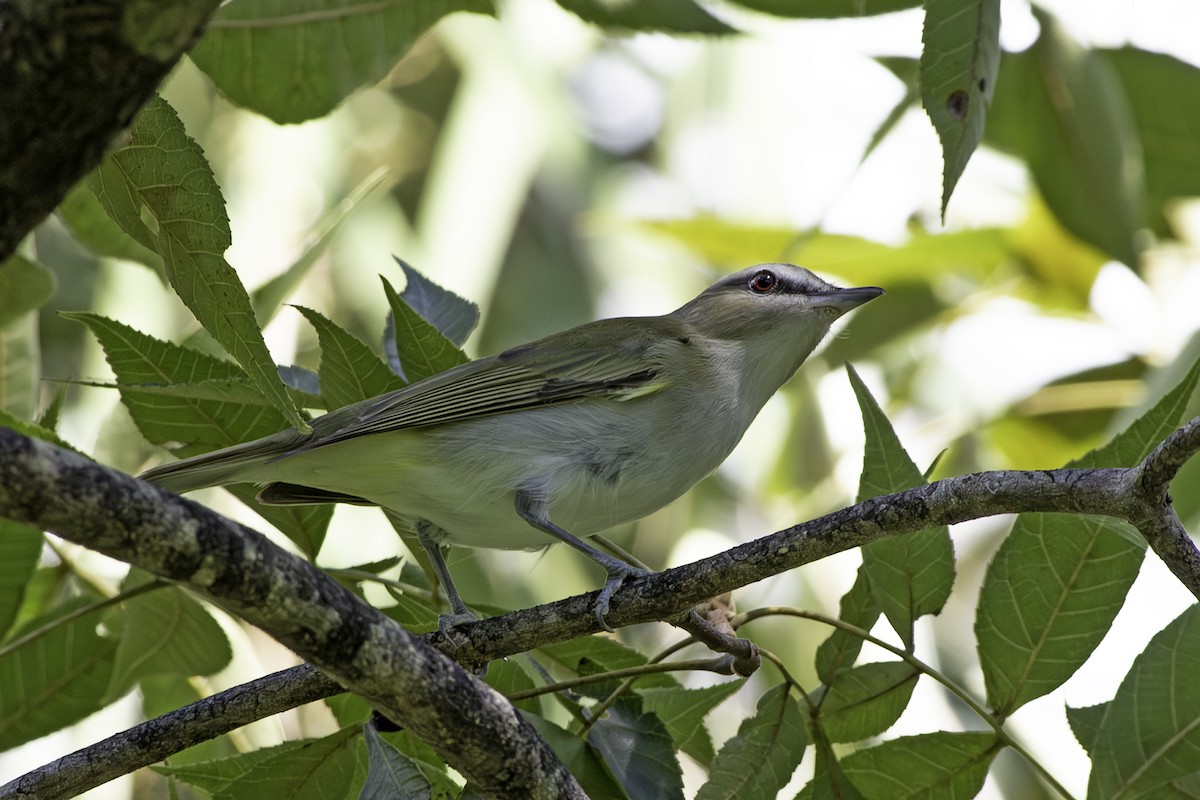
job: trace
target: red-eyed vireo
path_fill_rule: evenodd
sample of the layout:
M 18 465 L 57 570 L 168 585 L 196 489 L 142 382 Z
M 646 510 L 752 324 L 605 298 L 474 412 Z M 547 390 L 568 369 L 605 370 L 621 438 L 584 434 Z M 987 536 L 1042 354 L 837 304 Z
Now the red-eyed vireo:
M 878 287 L 836 288 L 800 266 L 765 263 L 721 279 L 676 311 L 663 316 L 603 319 L 455 367 L 397 391 L 341 408 L 313 420 L 310 435 L 292 430 L 152 469 L 141 477 L 176 492 L 229 483 L 265 483 L 258 499 L 267 504 L 353 503 L 379 505 L 411 527 L 430 556 L 458 618 L 471 616 L 454 588 L 439 548 L 440 543 L 505 549 L 538 548 L 556 537 L 597 561 L 609 574 L 596 608 L 602 626 L 610 597 L 625 578 L 645 572 L 578 539 L 648 515 L 670 503 L 711 472 L 729 455 L 767 400 L 791 377 L 841 315 L 884 293 Z

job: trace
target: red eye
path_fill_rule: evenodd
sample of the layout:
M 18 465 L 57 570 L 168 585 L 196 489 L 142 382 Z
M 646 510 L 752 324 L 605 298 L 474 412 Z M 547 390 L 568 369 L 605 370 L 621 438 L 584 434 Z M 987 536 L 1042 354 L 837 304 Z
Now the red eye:
M 766 294 L 771 292 L 777 288 L 779 280 L 777 276 L 772 272 L 764 270 L 755 274 L 749 281 L 749 289 L 756 294 Z

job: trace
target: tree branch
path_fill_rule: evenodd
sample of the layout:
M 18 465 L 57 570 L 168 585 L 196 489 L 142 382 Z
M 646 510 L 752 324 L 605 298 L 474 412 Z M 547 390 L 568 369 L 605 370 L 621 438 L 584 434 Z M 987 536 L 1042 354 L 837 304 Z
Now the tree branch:
M 282 550 L 260 534 L 200 506 L 68 451 L 0 427 L 0 515 L 37 526 L 194 590 L 262 629 L 432 745 L 447 762 L 468 777 L 488 796 L 500 798 L 536 798 L 585 797 L 572 776 L 509 702 L 454 661 L 418 639 L 307 562 Z
M 613 627 L 663 620 L 675 620 L 707 599 L 822 558 L 889 536 L 998 514 L 1028 512 L 1065 512 L 1115 517 L 1131 522 L 1190 591 L 1200 598 L 1200 555 L 1172 509 L 1166 489 L 1179 468 L 1200 450 L 1200 421 L 1198 417 L 1171 435 L 1140 464 L 1129 469 L 1065 469 L 1035 472 L 1003 471 L 969 474 L 876 498 L 747 543 L 707 559 L 628 582 L 613 597 L 607 620 Z M 426 642 L 469 663 L 481 663 L 597 632 L 595 592 L 459 626 L 453 643 L 437 632 L 423 636 Z M 68 505 L 77 510 L 111 513 L 109 506 L 92 506 L 77 497 L 88 493 L 69 478 L 38 477 L 39 451 L 61 451 L 40 442 L 37 451 L 12 444 L 29 440 L 0 428 L 0 514 L 43 527 L 89 546 L 77 529 L 89 527 L 57 508 L 54 514 L 14 502 L 11 472 L 31 473 L 24 483 L 31 485 L 52 504 Z M 146 750 L 145 761 L 105 772 L 92 751 L 111 752 L 123 733 L 16 780 L 0 790 L 0 798 L 20 784 L 23 796 L 54 797 L 34 775 L 70 769 L 92 770 L 90 778 L 71 785 L 94 786 L 170 754 Z M 206 703 L 224 704 L 237 687 L 172 713 L 185 720 L 204 715 L 203 734 L 188 735 L 185 747 L 285 709 L 265 706 L 257 717 L 223 725 L 194 709 Z M 341 691 L 305 665 L 260 680 L 271 686 L 297 681 L 305 702 Z M 104 474 L 95 479 L 118 479 L 125 486 L 133 479 L 70 456 Z M 181 513 L 203 508 L 155 490 L 154 497 L 181 505 Z M 137 537 L 151 535 L 139 527 Z M 303 561 L 302 568 L 320 572 Z
M 23 237 L 60 203 L 67 191 L 93 169 L 182 55 L 198 37 L 221 0 L 39 0 L 35 2 L 0 0 L 0 89 L 0 263 L 12 253 Z

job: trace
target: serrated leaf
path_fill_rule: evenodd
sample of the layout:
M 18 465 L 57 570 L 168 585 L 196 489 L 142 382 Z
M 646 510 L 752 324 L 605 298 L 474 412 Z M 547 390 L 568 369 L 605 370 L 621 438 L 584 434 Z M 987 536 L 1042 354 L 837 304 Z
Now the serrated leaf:
M 165 764 L 151 765 L 150 768 L 161 775 L 172 777 L 210 793 L 214 793 L 227 787 L 241 776 L 249 772 L 259 764 L 267 762 L 303 748 L 307 745 L 308 740 L 291 740 L 272 747 L 262 748 L 228 757 L 184 764 Z
M 63 200 L 58 209 L 58 214 L 76 239 L 95 255 L 121 259 L 145 265 L 156 271 L 162 277 L 162 259 L 158 254 L 140 243 L 120 228 L 108 214 L 85 180 L 73 187 Z
M 1102 703 L 1084 707 L 1065 706 L 1066 717 L 1072 732 L 1082 748 L 1091 756 L 1094 749 L 1096 740 L 1102 730 L 1109 703 Z
M 478 305 L 457 295 L 435 283 L 401 259 L 393 257 L 406 276 L 406 286 L 401 296 L 409 306 L 460 349 L 479 322 L 480 312 Z
M 86 325 L 98 339 L 116 376 L 123 400 L 143 435 L 153 443 L 183 442 L 196 446 L 190 452 L 209 450 L 276 433 L 287 424 L 282 415 L 272 406 L 162 395 L 136 389 L 139 384 L 164 385 L 246 380 L 246 375 L 238 366 L 201 352 L 156 339 L 113 320 L 90 313 L 73 313 L 63 315 Z
M 684 799 L 682 771 L 676 755 L 674 743 L 661 720 L 653 713 L 643 711 L 640 699 L 635 695 L 624 695 L 593 725 L 588 735 L 588 741 L 597 751 L 624 789 L 634 798 Z
M 946 525 L 878 540 L 862 548 L 864 569 L 869 579 L 871 590 L 882 611 L 907 647 L 913 648 L 913 624 L 921 615 L 938 613 L 948 599 L 955 577 L 953 548 Z M 853 368 L 847 365 L 847 371 L 863 415 L 866 438 L 863 469 L 858 501 L 925 484 L 924 476 L 905 452 L 889 422 Z
M 499 693 L 509 696 L 517 692 L 530 690 L 536 687 L 534 680 L 526 670 L 512 658 L 508 658 L 489 662 L 485 682 Z M 538 696 L 512 702 L 518 708 L 533 714 L 541 713 L 541 702 Z
M 193 455 L 276 433 L 287 423 L 273 406 L 154 393 L 131 387 L 141 384 L 177 385 L 188 382 L 229 381 L 245 380 L 243 372 L 235 365 L 199 351 L 155 339 L 115 321 L 94 314 L 79 313 L 63 315 L 86 325 L 99 341 L 117 378 L 122 400 L 144 437 L 154 444 L 185 443 L 178 451 L 181 456 Z M 226 488 L 295 543 L 311 558 L 318 552 L 332 515 L 332 506 L 265 506 L 254 502 L 255 489 L 247 485 L 234 485 Z
M 332 410 L 404 387 L 405 382 L 389 370 L 383 360 L 362 341 L 314 310 L 296 305 L 298 310 L 316 330 L 321 351 L 320 382 L 327 409 Z
M 42 265 L 18 255 L 14 254 L 0 264 L 0 329 L 24 315 L 38 308 L 53 296 L 56 289 L 56 280 L 52 272 Z
M 1038 189 L 1053 213 L 1072 234 L 1127 265 L 1136 266 L 1138 259 L 1137 235 L 1143 219 L 1144 174 L 1141 149 L 1128 102 L 1117 79 L 1103 57 L 1072 40 L 1055 19 L 1035 6 L 1033 10 L 1041 27 L 1041 35 L 1026 52 L 1004 54 L 985 136 L 986 143 L 1018 156 L 1028 164 Z
M 789 18 L 804 18 L 825 19 L 870 16 L 889 13 L 919 6 L 921 0 L 737 0 L 737 4 L 766 13 Z
M 815 668 L 822 682 L 831 685 L 840 671 L 852 667 L 861 650 L 863 639 L 844 630 L 834 629 L 828 638 L 819 645 L 815 657 Z M 864 568 L 860 567 L 856 574 L 856 579 L 850 590 L 841 598 L 839 619 L 847 623 L 869 632 L 881 613 L 879 605 L 871 591 L 869 579 Z
M 391 310 L 389 321 L 393 328 L 397 363 L 400 369 L 399 374 L 410 383 L 414 383 L 468 361 L 467 356 L 436 328 L 422 317 L 384 280 L 383 285 Z
M 175 112 L 163 99 L 155 97 L 142 109 L 132 125 L 130 142 L 107 158 L 89 179 L 89 184 L 112 218 L 133 238 L 162 256 L 165 276 L 176 293 L 209 333 L 245 369 L 248 379 L 263 393 L 293 427 L 303 431 L 308 427 L 289 397 L 264 342 L 246 292 L 238 276 L 222 256 L 232 243 L 222 195 L 199 146 L 188 136 Z
M 446 15 L 459 10 L 492 15 L 493 7 L 483 0 L 386 0 L 368 5 L 345 0 L 235 0 L 221 7 L 190 57 L 231 101 L 282 123 L 300 122 L 327 114 L 357 89 L 380 81 L 430 26 Z
M 643 689 L 639 691 L 646 711 L 655 713 L 666 727 L 679 749 L 686 753 L 703 766 L 709 767 L 715 755 L 711 738 L 704 724 L 704 719 L 714 708 L 740 689 L 746 681 L 736 680 L 696 689 L 677 688 Z
M 120 697 L 137 681 L 144 676 L 166 673 L 173 673 L 185 676 L 210 675 L 225 667 L 232 658 L 232 650 L 227 637 L 212 616 L 195 600 L 178 587 L 164 587 L 126 601 L 119 619 L 120 633 L 113 674 L 105 699 L 109 702 Z M 125 581 L 124 588 L 135 586 L 139 579 Z
M 971 155 L 982 139 L 989 105 L 995 92 L 1000 60 L 1000 1 L 995 0 L 926 0 L 920 64 L 920 82 L 923 105 L 937 131 L 942 145 L 944 172 L 941 212 L 943 216 L 952 193 Z
M 989 566 L 980 595 L 975 630 L 990 705 L 1002 716 L 1060 686 L 1082 665 L 1106 635 L 1140 568 L 1146 544 L 1128 524 L 1107 518 L 1043 514 L 1021 514 Z M 1136 464 L 1185 419 L 1188 406 L 1200 380 L 1200 366 L 1197 362 L 1181 382 L 1114 439 L 1069 465 L 1080 468 L 1127 467 Z
M 755 714 L 742 722 L 736 735 L 725 743 L 713 761 L 708 780 L 697 793 L 696 800 L 717 800 L 741 798 L 772 798 L 788 782 L 803 756 L 807 741 L 804 715 L 796 701 L 791 697 L 786 684 L 779 684 L 766 691 L 758 702 Z
M 48 632 L 14 648 L 0 659 L 0 751 L 28 742 L 72 724 L 99 710 L 113 669 L 114 642 L 98 635 L 96 616 L 86 615 L 74 621 L 53 627 Z M 39 618 L 23 628 L 26 632 L 53 622 L 51 618 Z M 55 613 L 59 615 L 75 610 L 83 601 L 59 606 Z
M 817 729 L 813 731 L 814 738 L 815 764 L 813 777 L 794 800 L 864 800 L 862 795 L 844 774 L 831 745 L 823 736 L 821 730 Z
M 213 800 L 318 800 L 325 798 L 342 797 L 355 772 L 358 731 L 352 726 L 324 738 L 307 740 L 299 747 L 283 752 L 276 753 L 274 757 L 262 761 L 222 789 L 213 792 Z
M 358 796 L 360 800 L 414 800 L 427 798 L 432 795 L 432 786 L 421 770 L 396 748 L 382 738 L 372 725 L 365 725 L 364 734 L 369 762 L 369 769 L 362 789 Z
M 735 32 L 734 28 L 718 19 L 692 0 L 632 0 L 628 2 L 613 2 L 609 0 L 557 0 L 559 5 L 586 21 L 607 29 L 685 33 L 725 34 Z
M 521 711 L 523 716 L 546 742 L 579 783 L 591 800 L 631 800 L 630 795 L 625 791 L 596 751 L 583 740 L 542 717 Z
M 1195 691 L 1195 676 L 1200 673 L 1200 606 L 1192 605 L 1154 637 L 1135 661 L 1108 707 L 1094 741 L 1092 770 L 1088 787 L 1088 798 L 1176 796 L 1162 793 L 1170 782 L 1196 774 L 1200 769 L 1200 692 Z
M 820 703 L 819 715 L 816 719 L 830 742 L 848 742 L 857 741 L 881 734 L 894 724 L 907 707 L 919 675 L 915 668 L 903 661 L 870 663 L 840 672 Z
M 35 572 L 43 546 L 43 532 L 29 526 L 6 519 L 0 518 L 0 641 L 6 639 L 5 635 L 15 620 L 25 594 L 26 586 Z
M 890 740 L 874 747 L 857 751 L 842 759 L 840 765 L 845 775 L 867 800 L 890 800 L 903 797 L 907 800 L 953 800 L 974 798 L 981 789 L 992 761 L 1002 747 L 991 733 L 954 733 L 940 732 Z

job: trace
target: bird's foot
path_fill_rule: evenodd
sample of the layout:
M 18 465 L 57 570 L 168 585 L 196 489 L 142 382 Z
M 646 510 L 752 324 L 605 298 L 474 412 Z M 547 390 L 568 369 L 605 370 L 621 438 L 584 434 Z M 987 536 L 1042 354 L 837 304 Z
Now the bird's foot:
M 612 595 L 621 587 L 626 579 L 644 577 L 654 574 L 652 571 L 626 564 L 616 559 L 612 559 L 609 563 L 604 564 L 607 572 L 607 579 L 597 599 L 596 612 L 597 619 L 601 628 L 608 632 L 615 632 L 605 619 Z

